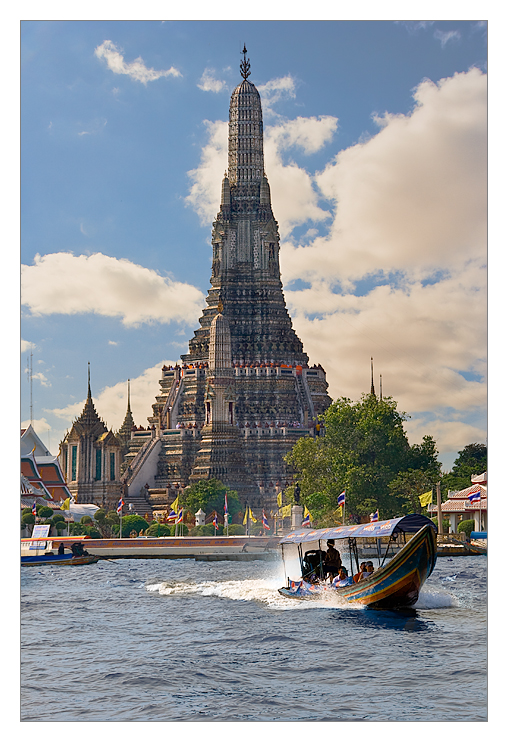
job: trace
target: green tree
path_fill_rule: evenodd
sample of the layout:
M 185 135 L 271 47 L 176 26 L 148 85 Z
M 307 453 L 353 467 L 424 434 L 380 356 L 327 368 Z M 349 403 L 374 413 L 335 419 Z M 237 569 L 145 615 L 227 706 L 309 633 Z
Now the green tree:
M 22 526 L 34 525 L 36 521 L 36 519 L 32 512 L 28 512 L 30 513 L 24 513 L 21 518 L 21 522 Z
M 55 513 L 52 518 L 53 525 L 60 521 L 65 522 L 65 516 L 61 513 Z
M 481 474 L 487 470 L 487 446 L 479 443 L 473 443 L 466 446 L 460 451 L 451 471 L 443 476 L 442 481 L 442 490 L 444 494 L 449 490 L 461 490 L 471 486 L 471 476 Z
M 139 531 L 145 530 L 149 527 L 149 523 L 145 519 L 138 515 L 129 515 L 122 518 L 122 537 L 128 537 L 134 529 L 139 536 Z
M 50 507 L 42 505 L 38 510 L 37 513 L 39 517 L 44 518 L 51 518 L 53 514 L 53 510 Z
M 194 515 L 201 508 L 205 513 L 209 514 L 215 511 L 220 514 L 224 512 L 224 498 L 227 491 L 228 509 L 229 514 L 233 517 L 243 509 L 239 501 L 237 492 L 229 489 L 220 481 L 215 479 L 202 480 L 186 488 L 183 495 L 181 504 Z
M 332 525 L 341 521 L 337 508 L 337 496 L 346 489 L 346 514 L 352 519 L 367 515 L 378 507 L 382 518 L 393 517 L 400 509 L 399 499 L 391 493 L 389 485 L 403 472 L 417 467 L 436 475 L 440 468 L 433 439 L 427 435 L 421 444 L 410 446 L 403 428 L 407 415 L 397 411 L 397 404 L 390 396 L 380 400 L 370 394 L 364 394 L 358 403 L 342 397 L 332 404 L 324 414 L 325 435 L 316 438 L 306 437 L 301 439 L 286 457 L 286 462 L 296 469 L 301 491 L 301 501 L 311 512 L 316 526 Z
M 163 523 L 159 524 L 156 522 L 152 522 L 145 532 L 145 535 L 152 538 L 160 536 L 171 536 L 171 531 L 170 526 Z
M 415 470 L 412 469 L 401 473 L 390 483 L 389 488 L 392 495 L 398 500 L 401 512 L 408 514 L 410 513 L 427 514 L 427 506 L 421 506 L 419 496 L 431 490 L 432 484 L 427 473 L 423 469 Z

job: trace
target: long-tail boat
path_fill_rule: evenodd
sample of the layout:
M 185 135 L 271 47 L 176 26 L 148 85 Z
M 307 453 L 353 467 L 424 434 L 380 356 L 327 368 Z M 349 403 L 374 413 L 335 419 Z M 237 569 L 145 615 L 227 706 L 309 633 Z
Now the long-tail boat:
M 433 570 L 437 559 L 436 527 L 430 519 L 417 513 L 403 517 L 366 524 L 311 530 L 304 528 L 290 532 L 280 540 L 284 563 L 295 556 L 294 550 L 290 549 L 289 544 L 296 545 L 302 576 L 299 580 L 287 580 L 287 585 L 279 589 L 279 593 L 289 598 L 302 599 L 322 598 L 324 594 L 335 593 L 350 602 L 378 609 L 394 609 L 410 607 L 416 603 L 422 586 Z M 356 540 L 360 538 L 376 539 L 379 566 L 370 577 L 360 579 L 357 583 L 337 588 L 326 582 L 324 563 L 325 552 L 321 549 L 322 542 L 341 540 L 347 547 L 342 554 L 348 549 L 352 573 L 356 562 L 356 572 L 359 572 L 358 546 Z M 382 553 L 382 537 L 389 537 L 383 557 Z M 393 555 L 395 543 L 404 545 Z M 304 546 L 313 546 L 308 551 L 303 551 Z M 391 547 L 392 557 L 386 561 Z

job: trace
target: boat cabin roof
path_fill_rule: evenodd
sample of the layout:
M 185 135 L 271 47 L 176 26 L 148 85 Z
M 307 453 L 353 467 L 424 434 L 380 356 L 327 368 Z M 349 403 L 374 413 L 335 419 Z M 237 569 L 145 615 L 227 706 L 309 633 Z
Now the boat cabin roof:
M 388 520 L 349 526 L 341 526 L 316 530 L 307 528 L 298 529 L 285 535 L 278 543 L 282 544 L 312 542 L 320 540 L 358 538 L 379 538 L 400 532 L 417 533 L 424 525 L 431 525 L 437 533 L 437 528 L 433 522 L 425 516 L 416 514 L 411 514 L 405 516 Z

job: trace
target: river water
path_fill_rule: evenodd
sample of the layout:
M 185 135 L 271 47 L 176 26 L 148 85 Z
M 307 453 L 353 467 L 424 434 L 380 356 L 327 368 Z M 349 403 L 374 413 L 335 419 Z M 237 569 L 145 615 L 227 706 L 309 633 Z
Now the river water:
M 121 560 L 80 567 L 21 568 L 21 721 L 182 721 L 264 722 L 279 721 L 399 721 L 487 721 L 487 561 L 486 557 L 440 558 L 411 616 L 344 605 L 336 598 L 311 603 L 283 598 L 276 589 L 284 584 L 284 571 L 280 562 L 195 562 L 191 560 Z

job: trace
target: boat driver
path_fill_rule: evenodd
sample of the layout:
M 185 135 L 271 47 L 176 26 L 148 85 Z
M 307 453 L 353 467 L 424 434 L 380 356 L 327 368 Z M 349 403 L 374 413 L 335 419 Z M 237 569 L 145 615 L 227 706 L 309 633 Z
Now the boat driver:
M 324 560 L 324 569 L 325 577 L 330 575 L 330 582 L 336 576 L 338 575 L 339 570 L 342 565 L 340 553 L 335 548 L 335 541 L 331 539 L 326 542 L 328 548 Z

